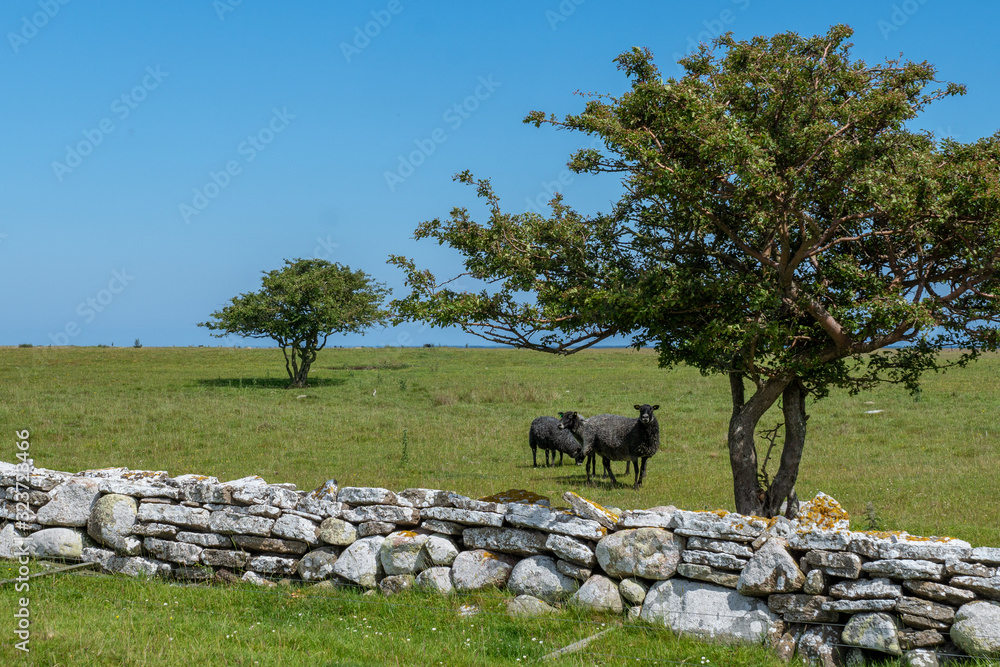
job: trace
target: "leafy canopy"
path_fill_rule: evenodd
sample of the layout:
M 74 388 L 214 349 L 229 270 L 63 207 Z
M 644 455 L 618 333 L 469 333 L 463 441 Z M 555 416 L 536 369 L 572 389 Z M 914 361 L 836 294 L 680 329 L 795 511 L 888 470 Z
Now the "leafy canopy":
M 901 382 L 915 390 L 921 372 L 938 366 L 937 352 L 945 345 L 966 348 L 961 364 L 1000 344 L 997 267 L 1000 262 L 1000 134 L 965 144 L 911 128 L 912 122 L 932 102 L 965 92 L 958 84 L 938 85 L 931 64 L 894 60 L 873 66 L 851 57 L 848 26 L 834 26 L 826 34 L 805 39 L 791 32 L 739 42 L 728 34 L 681 61 L 687 75 L 663 80 L 648 50 L 635 48 L 616 59 L 632 86 L 623 96 L 591 96 L 582 112 L 562 119 L 534 111 L 524 121 L 599 136 L 605 150 L 582 149 L 568 163 L 577 172 L 620 174 L 624 194 L 610 213 L 583 216 L 554 198 L 551 216 L 505 213 L 489 183 L 464 172 L 455 178 L 476 187 L 490 209 L 486 224 L 475 222 L 465 208 L 454 208 L 449 219 L 422 222 L 415 235 L 450 245 L 464 256 L 465 275 L 488 283 L 479 293 L 453 289 L 402 256 L 389 259 L 405 270 L 411 293 L 394 304 L 400 317 L 459 327 L 493 341 L 567 354 L 618 334 L 631 335 L 634 345 L 655 344 L 663 366 L 685 361 L 707 372 L 736 373 L 754 380 L 758 388 L 770 380 L 796 378 L 819 397 L 836 385 L 856 391 L 880 381 Z
M 212 320 L 198 324 L 216 332 L 214 336 L 221 337 L 233 334 L 253 338 L 272 338 L 285 351 L 287 369 L 294 385 L 303 386 L 310 365 L 333 333 L 360 333 L 374 325 L 387 323 L 388 315 L 382 306 L 388 290 L 361 270 L 353 271 L 346 266 L 317 259 L 286 260 L 284 268 L 263 273 L 262 286 L 259 291 L 245 293 L 233 298 L 230 304 L 211 314 Z

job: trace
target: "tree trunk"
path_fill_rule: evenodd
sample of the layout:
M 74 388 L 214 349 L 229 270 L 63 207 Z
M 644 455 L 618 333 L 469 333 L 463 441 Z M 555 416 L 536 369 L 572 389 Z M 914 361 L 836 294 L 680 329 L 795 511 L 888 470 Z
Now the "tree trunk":
M 767 491 L 763 516 L 772 517 L 779 513 L 781 504 L 787 497 L 791 501 L 805 440 L 807 417 L 805 407 L 806 390 L 799 379 L 795 377 L 784 390 L 782 400 L 782 407 L 784 418 L 784 439 L 780 467 Z
M 728 434 L 728 442 L 733 479 L 736 510 L 739 514 L 765 516 L 765 490 L 761 488 L 758 476 L 758 463 L 754 437 L 758 421 L 782 394 L 794 378 L 779 377 L 766 380 L 748 401 L 744 401 L 743 374 L 731 373 L 730 378 L 733 408 Z

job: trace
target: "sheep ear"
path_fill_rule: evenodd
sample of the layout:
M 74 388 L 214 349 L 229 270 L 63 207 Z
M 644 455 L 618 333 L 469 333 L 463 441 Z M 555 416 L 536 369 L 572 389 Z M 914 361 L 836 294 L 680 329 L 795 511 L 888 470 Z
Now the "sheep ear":
M 640 409 L 640 405 L 636 404 L 634 405 L 634 409 L 638 410 Z
M 654 411 L 659 409 L 660 406 L 659 405 L 655 405 L 651 407 Z

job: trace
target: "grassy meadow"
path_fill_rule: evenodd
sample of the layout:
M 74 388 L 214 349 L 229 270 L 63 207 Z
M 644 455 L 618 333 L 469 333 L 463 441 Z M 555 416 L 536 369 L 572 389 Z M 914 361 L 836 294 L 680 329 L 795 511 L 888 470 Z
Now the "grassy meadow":
M 36 466 L 72 471 L 109 466 L 215 475 L 224 481 L 253 474 L 310 490 L 332 476 L 342 485 L 445 488 L 476 497 L 516 488 L 548 495 L 557 506 L 568 489 L 601 503 L 630 509 L 669 504 L 688 509 L 732 509 L 732 489 L 725 439 L 730 402 L 726 378 L 704 377 L 690 368 L 660 370 L 651 350 L 594 350 L 563 358 L 520 350 L 441 348 L 328 349 L 321 352 L 305 390 L 287 389 L 282 353 L 273 349 L 197 348 L 45 348 L 0 348 L 0 420 L 9 436 L 0 460 L 14 461 L 14 430 L 28 429 Z M 459 618 L 458 607 L 471 601 L 370 597 L 355 593 L 322 594 L 304 590 L 206 589 L 79 575 L 56 575 L 34 583 L 32 664 L 188 664 L 219 660 L 227 664 L 513 664 L 531 661 L 621 620 L 577 617 L 571 611 L 549 620 L 516 621 L 505 617 L 500 594 L 475 597 L 482 615 Z M 838 499 L 853 517 L 852 526 L 958 537 L 979 545 L 1000 546 L 1000 408 L 1000 357 L 990 354 L 972 367 L 927 376 L 918 399 L 891 385 L 852 398 L 842 391 L 809 406 L 809 431 L 796 490 L 803 501 L 821 490 Z M 532 467 L 527 432 L 532 418 L 565 410 L 633 414 L 633 403 L 660 403 L 661 451 L 651 460 L 644 488 L 586 486 L 583 466 Z M 760 650 L 702 646 L 638 624 L 618 626 L 598 643 L 552 664 L 620 664 L 629 659 L 744 665 L 772 664 L 770 655 Z M 0 622 L 0 664 L 16 658 L 9 618 Z M 781 419 L 777 412 L 760 423 L 767 428 Z M 0 563 L 0 579 L 7 578 L 10 564 Z M 2 586 L 3 607 L 14 593 Z

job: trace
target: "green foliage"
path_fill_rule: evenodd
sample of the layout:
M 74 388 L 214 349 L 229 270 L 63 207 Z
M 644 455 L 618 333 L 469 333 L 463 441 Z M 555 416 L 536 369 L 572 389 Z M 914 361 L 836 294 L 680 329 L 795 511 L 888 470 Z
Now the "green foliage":
M 850 27 L 839 25 L 809 39 L 790 32 L 738 42 L 728 33 L 680 62 L 687 74 L 664 80 L 648 50 L 634 48 L 615 59 L 632 84 L 622 96 L 592 95 L 581 113 L 561 119 L 535 110 L 523 120 L 598 137 L 605 149 L 584 148 L 573 155 L 568 166 L 576 172 L 619 174 L 624 194 L 609 213 L 584 216 L 554 197 L 551 216 L 504 213 L 490 183 L 461 172 L 455 179 L 474 187 L 489 209 L 488 221 L 477 223 L 464 207 L 417 227 L 416 238 L 432 238 L 459 251 L 464 258 L 462 275 L 487 285 L 478 292 L 462 290 L 397 255 L 389 260 L 404 270 L 410 295 L 394 302 L 398 319 L 420 319 L 437 326 L 456 326 L 494 342 L 567 355 L 615 335 L 629 335 L 635 346 L 655 346 L 661 367 L 688 364 L 705 373 L 729 376 L 733 408 L 729 438 L 738 510 L 768 516 L 794 485 L 805 436 L 804 396 L 825 397 L 836 387 L 855 393 L 889 382 L 916 393 L 922 374 L 952 365 L 963 366 L 1000 345 L 1000 133 L 966 145 L 911 128 L 914 120 L 933 102 L 965 92 L 955 83 L 938 87 L 932 65 L 898 60 L 872 65 L 851 56 Z M 753 437 L 757 421 L 778 398 L 795 409 L 796 420 L 786 419 L 781 465 L 770 487 L 762 484 Z M 964 352 L 942 364 L 940 350 L 958 347 Z M 744 379 L 752 380 L 754 395 L 745 397 Z
M 403 257 L 389 260 L 405 270 L 411 295 L 395 302 L 401 317 L 427 320 L 439 326 L 457 325 L 493 341 L 568 353 L 617 334 L 631 334 L 636 345 L 655 344 L 664 367 L 685 361 L 708 373 L 741 373 L 757 381 L 798 376 L 814 396 L 824 396 L 833 385 L 857 391 L 886 380 L 913 389 L 944 345 L 968 348 L 959 365 L 998 345 L 997 263 L 1000 259 L 1000 134 L 969 144 L 937 139 L 907 126 L 932 102 L 965 91 L 954 83 L 929 91 L 936 73 L 932 65 L 894 60 L 875 66 L 851 57 L 848 26 L 835 26 L 826 34 L 805 39 L 791 32 L 739 42 L 727 35 L 680 62 L 688 74 L 664 81 L 647 50 L 633 49 L 616 60 L 633 85 L 622 97 L 598 96 L 588 101 L 583 112 L 561 120 L 533 111 L 524 120 L 600 136 L 607 150 L 581 149 L 569 162 L 574 171 L 621 174 L 625 194 L 609 214 L 584 217 L 554 198 L 551 217 L 504 213 L 489 183 L 463 171 L 456 180 L 475 186 L 490 209 L 487 224 L 474 223 L 466 209 L 453 209 L 450 220 L 421 223 L 415 235 L 450 245 L 464 255 L 465 274 L 494 286 L 478 293 L 453 290 Z
M 142 348 L 142 343 L 141 345 L 140 339 L 136 338 L 133 345 L 133 348 Z
M 213 336 L 222 337 L 235 334 L 244 337 L 273 339 L 283 351 L 291 386 L 305 387 L 310 367 L 332 333 L 361 333 L 372 326 L 386 323 L 388 314 L 381 305 L 389 291 L 362 271 L 353 271 L 347 266 L 316 259 L 287 260 L 284 268 L 264 273 L 261 290 L 234 297 L 229 305 L 211 315 L 213 320 L 198 324 L 216 332 Z

